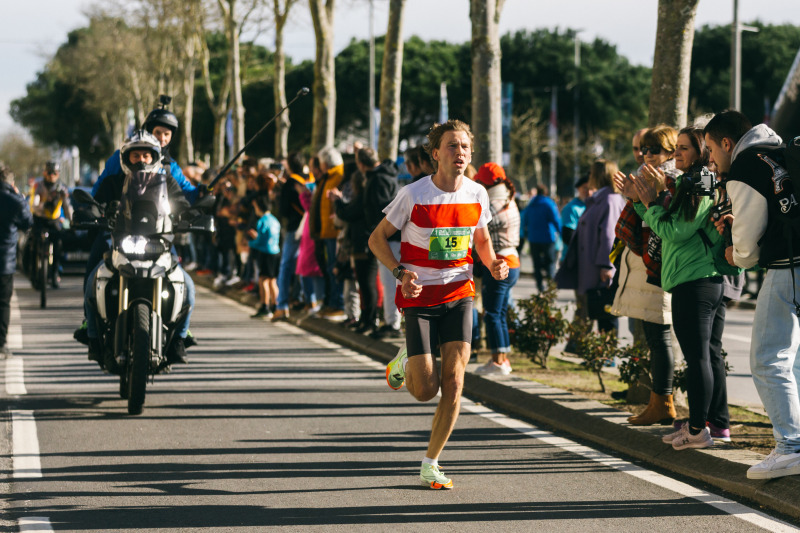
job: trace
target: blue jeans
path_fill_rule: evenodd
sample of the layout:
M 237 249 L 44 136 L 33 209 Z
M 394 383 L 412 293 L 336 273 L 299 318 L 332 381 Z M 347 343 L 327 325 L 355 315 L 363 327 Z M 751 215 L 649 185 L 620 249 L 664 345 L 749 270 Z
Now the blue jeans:
M 488 347 L 493 354 L 502 353 L 508 353 L 510 348 L 510 341 L 507 320 L 507 312 L 510 292 L 519 279 L 520 268 L 510 268 L 506 280 L 495 280 L 488 270 L 484 270 L 482 289 L 482 299 L 484 311 L 484 318 Z
M 277 279 L 278 291 L 276 306 L 277 310 L 288 310 L 291 287 L 293 276 L 295 272 L 299 248 L 299 240 L 295 238 L 294 232 L 287 230 L 284 234 L 284 239 L 278 277 Z
M 768 270 L 758 296 L 753 325 L 750 352 L 751 370 L 756 388 L 772 423 L 778 452 L 784 454 L 800 452 L 800 394 L 798 390 L 800 379 L 800 359 L 797 354 L 800 347 L 800 320 L 794 313 L 792 277 L 789 269 Z M 800 266 L 795 271 L 795 288 L 800 295 Z
M 320 305 L 324 298 L 324 293 L 325 287 L 324 278 L 320 276 L 302 276 L 301 281 L 306 305 Z
M 531 241 L 530 246 L 533 263 L 533 273 L 539 293 L 543 291 L 548 281 L 554 277 L 556 264 L 556 243 L 535 243 Z
M 98 317 L 95 308 L 89 304 L 90 298 L 94 297 L 94 283 L 97 271 L 102 263 L 98 263 L 88 276 L 85 288 L 84 310 L 87 321 L 87 333 L 89 338 L 98 338 L 97 323 Z M 184 303 L 189 305 L 189 310 L 185 317 L 176 325 L 176 331 L 179 336 L 185 339 L 188 333 L 192 311 L 195 305 L 195 286 L 191 277 L 179 266 L 178 267 L 184 275 L 185 289 L 185 298 Z
M 326 255 L 327 278 L 329 281 L 327 288 L 327 299 L 329 307 L 333 309 L 340 310 L 344 310 L 344 290 L 343 283 L 338 280 L 336 275 L 333 271 L 336 265 L 336 238 L 323 239 Z

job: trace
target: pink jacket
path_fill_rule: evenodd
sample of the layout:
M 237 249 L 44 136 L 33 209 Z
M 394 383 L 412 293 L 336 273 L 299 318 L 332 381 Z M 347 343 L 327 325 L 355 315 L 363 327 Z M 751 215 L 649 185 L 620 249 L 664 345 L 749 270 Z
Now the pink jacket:
M 309 216 L 305 216 L 302 221 L 302 234 L 300 242 L 297 262 L 296 267 L 296 274 L 306 277 L 321 277 L 322 273 L 316 260 L 315 253 L 315 241 L 311 238 L 308 217 Z M 300 195 L 300 203 L 305 210 L 307 215 L 311 201 L 312 191 L 306 188 Z

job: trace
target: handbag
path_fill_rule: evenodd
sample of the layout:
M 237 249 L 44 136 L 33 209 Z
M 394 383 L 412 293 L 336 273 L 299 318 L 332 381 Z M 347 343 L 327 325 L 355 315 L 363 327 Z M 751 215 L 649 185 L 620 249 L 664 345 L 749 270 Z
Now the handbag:
M 587 305 L 587 313 L 589 318 L 593 320 L 612 319 L 616 317 L 606 311 L 606 307 L 612 305 L 616 291 L 609 287 L 597 287 L 586 291 Z

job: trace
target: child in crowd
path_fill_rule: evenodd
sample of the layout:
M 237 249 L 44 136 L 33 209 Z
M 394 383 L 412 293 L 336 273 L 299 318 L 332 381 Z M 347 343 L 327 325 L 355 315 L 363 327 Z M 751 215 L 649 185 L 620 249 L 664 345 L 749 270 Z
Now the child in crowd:
M 261 304 L 257 311 L 251 318 L 260 318 L 269 319 L 273 316 L 269 308 L 275 306 L 278 292 L 277 281 L 280 259 L 280 224 L 276 217 L 270 213 L 269 197 L 263 195 L 255 198 L 252 203 L 255 212 L 259 217 L 256 228 L 248 230 L 248 235 L 251 239 L 249 245 L 251 251 L 257 255 L 256 264 L 258 268 L 258 279 L 259 295 Z

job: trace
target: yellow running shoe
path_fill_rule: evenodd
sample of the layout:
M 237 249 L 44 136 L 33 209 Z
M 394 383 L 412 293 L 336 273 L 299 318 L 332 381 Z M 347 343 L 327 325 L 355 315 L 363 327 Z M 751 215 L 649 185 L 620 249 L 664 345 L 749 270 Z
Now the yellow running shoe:
M 394 359 L 387 365 L 386 374 L 386 379 L 389 386 L 395 390 L 399 389 L 403 386 L 405 378 L 404 362 L 407 360 L 407 354 L 406 345 L 403 344 Z
M 453 488 L 452 480 L 446 477 L 443 472 L 440 471 L 438 467 L 424 462 L 421 466 L 420 477 L 422 484 L 428 486 L 432 489 L 449 489 Z

